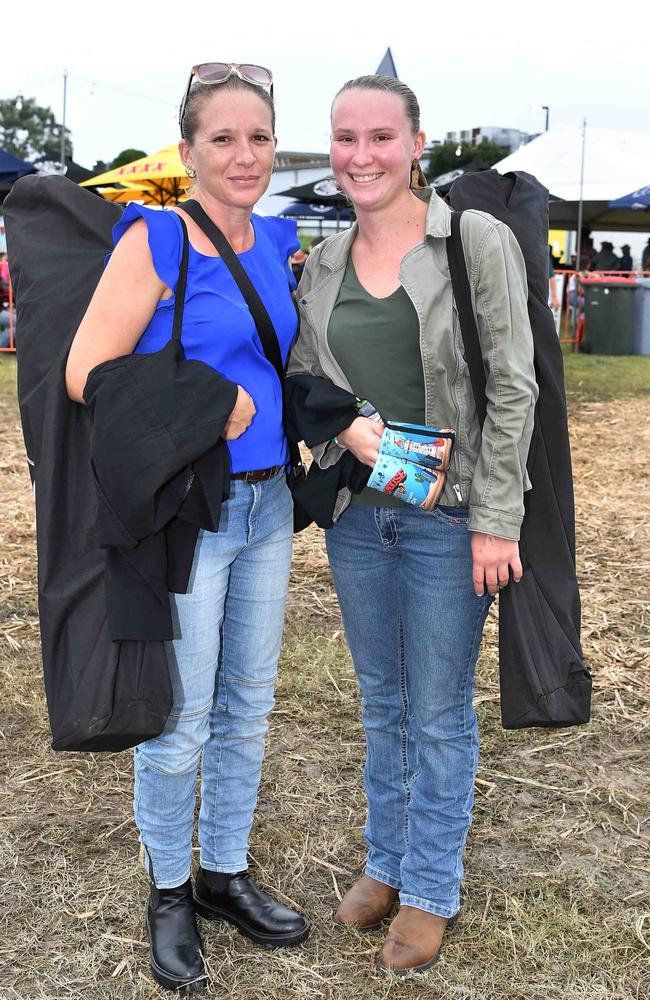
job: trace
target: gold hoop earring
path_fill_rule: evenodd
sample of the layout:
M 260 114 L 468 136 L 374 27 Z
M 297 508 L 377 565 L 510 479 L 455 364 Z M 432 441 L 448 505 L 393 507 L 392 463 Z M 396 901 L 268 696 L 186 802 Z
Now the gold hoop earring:
M 196 172 L 194 168 L 190 166 L 186 166 L 185 169 L 186 174 L 188 178 L 192 179 L 196 178 Z

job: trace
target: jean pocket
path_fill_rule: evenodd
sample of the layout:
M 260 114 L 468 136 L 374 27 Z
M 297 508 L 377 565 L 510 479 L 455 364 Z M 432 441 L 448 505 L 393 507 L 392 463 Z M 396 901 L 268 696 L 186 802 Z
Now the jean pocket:
M 445 507 L 437 506 L 430 512 L 434 517 L 445 523 L 467 528 L 469 516 L 469 508 L 460 506 L 456 507 Z

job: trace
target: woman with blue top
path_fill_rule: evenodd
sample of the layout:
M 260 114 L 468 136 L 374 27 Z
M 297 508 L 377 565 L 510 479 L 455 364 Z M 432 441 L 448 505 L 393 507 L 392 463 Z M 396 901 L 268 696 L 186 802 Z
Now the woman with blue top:
M 252 316 L 232 276 L 209 239 L 181 207 L 165 212 L 129 205 L 114 232 L 115 248 L 73 343 L 65 373 L 70 397 L 80 402 L 89 371 L 101 362 L 130 353 L 158 352 L 170 340 L 183 240 L 181 215 L 187 228 L 190 244 L 182 339 L 185 357 L 203 361 L 238 386 L 236 402 L 223 431 L 230 453 L 232 483 L 217 532 L 200 531 L 187 594 L 170 594 L 178 634 L 168 650 L 175 700 L 163 734 L 135 748 L 135 814 L 151 883 L 147 920 L 153 975 L 166 988 L 193 993 L 207 985 L 195 915 L 228 920 L 253 941 L 267 945 L 292 945 L 307 937 L 309 922 L 259 889 L 247 872 L 247 848 L 261 772 L 268 715 L 272 707 L 291 557 L 292 503 L 285 476 L 288 450 L 282 423 L 282 395 L 276 372 L 264 353 Z M 192 195 L 233 247 L 271 317 L 285 361 L 298 327 L 291 292 L 296 285 L 287 260 L 298 246 L 294 222 L 251 214 L 269 184 L 276 149 L 271 71 L 253 65 L 212 63 L 193 67 L 180 114 L 180 155 L 194 184 Z M 200 866 L 193 893 L 190 875 L 196 776 L 202 754 L 201 803 L 198 827 Z

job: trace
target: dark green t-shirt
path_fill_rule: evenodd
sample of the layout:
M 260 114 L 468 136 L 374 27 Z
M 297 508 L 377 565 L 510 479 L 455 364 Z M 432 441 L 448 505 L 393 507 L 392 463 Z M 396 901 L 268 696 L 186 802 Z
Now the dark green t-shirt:
M 425 403 L 424 380 L 420 348 L 420 334 L 418 316 L 408 295 L 402 286 L 386 298 L 377 298 L 369 294 L 359 282 L 350 256 L 336 304 L 330 318 L 327 337 L 330 349 L 357 396 L 372 403 L 384 419 L 421 424 L 425 422 Z M 373 506 L 399 506 L 402 502 L 367 487 L 353 502 Z

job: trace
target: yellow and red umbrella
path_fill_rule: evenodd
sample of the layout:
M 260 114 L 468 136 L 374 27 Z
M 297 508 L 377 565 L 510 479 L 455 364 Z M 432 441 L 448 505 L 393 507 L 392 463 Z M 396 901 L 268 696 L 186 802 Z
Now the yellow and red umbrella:
M 119 204 L 127 204 L 131 202 L 137 202 L 149 206 L 154 205 L 159 206 L 174 203 L 173 198 L 163 200 L 160 191 L 154 187 L 126 185 L 124 186 L 113 186 L 97 188 L 97 193 L 106 200 Z
M 139 200 L 149 204 L 157 204 L 163 207 L 169 204 L 175 204 L 187 197 L 189 182 L 176 144 L 172 144 L 157 152 L 91 178 L 83 182 L 82 186 L 99 188 L 106 187 L 107 195 L 99 193 L 113 201 Z M 125 189 L 115 188 L 116 184 L 125 185 Z M 125 191 L 139 192 L 129 196 Z

